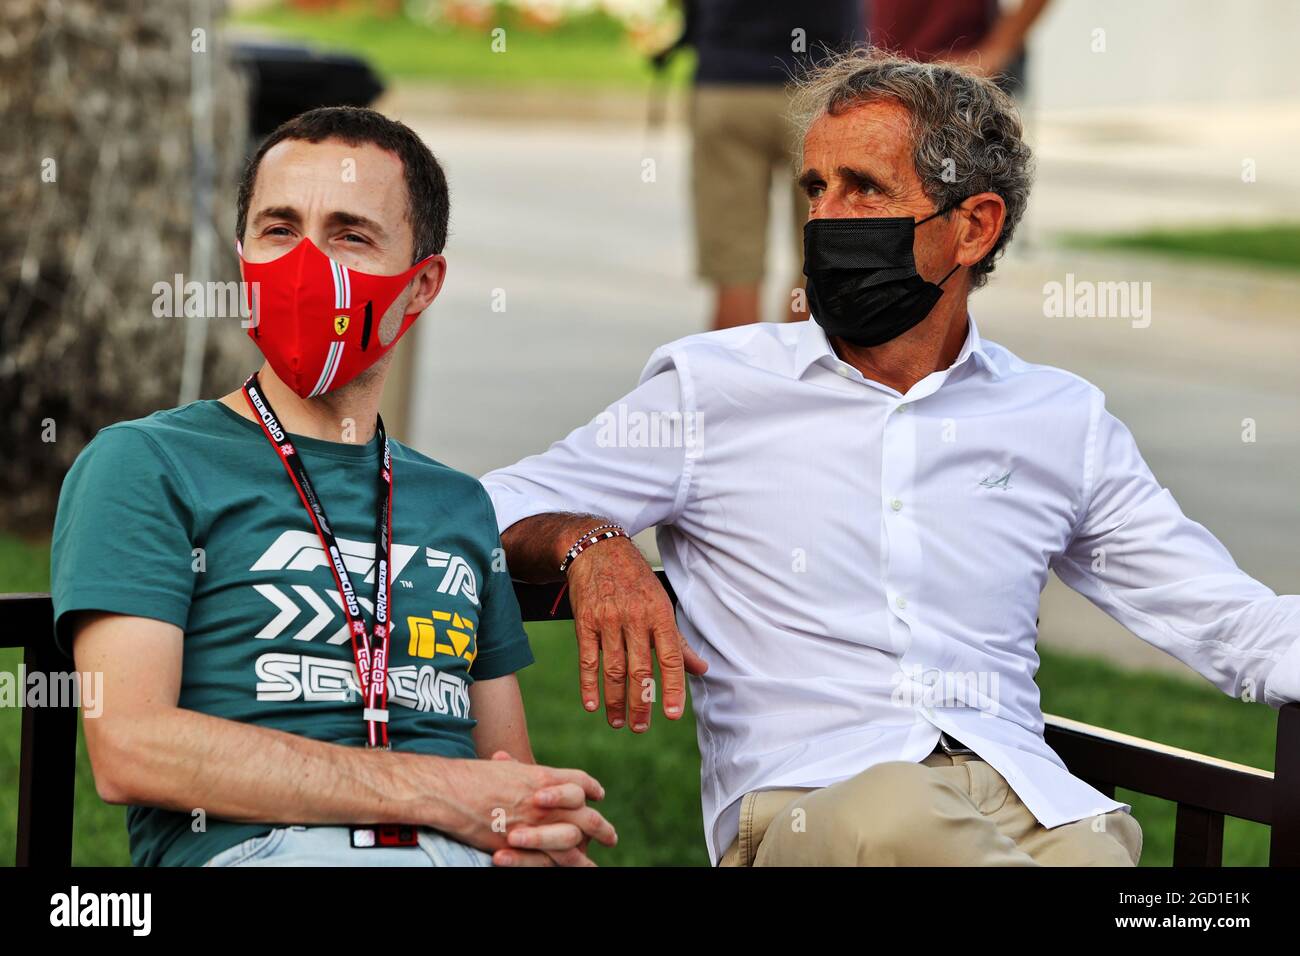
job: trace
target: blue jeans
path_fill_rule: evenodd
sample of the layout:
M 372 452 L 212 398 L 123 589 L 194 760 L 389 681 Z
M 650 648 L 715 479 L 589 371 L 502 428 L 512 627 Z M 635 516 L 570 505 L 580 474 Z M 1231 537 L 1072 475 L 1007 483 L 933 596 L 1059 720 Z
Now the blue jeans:
M 355 848 L 351 845 L 350 828 L 341 826 L 288 826 L 274 829 L 264 835 L 246 840 L 216 855 L 204 865 L 212 867 L 254 866 L 370 866 L 393 867 L 442 867 L 491 866 L 491 855 L 454 840 L 437 831 L 424 828 L 418 830 L 419 847 L 389 847 Z

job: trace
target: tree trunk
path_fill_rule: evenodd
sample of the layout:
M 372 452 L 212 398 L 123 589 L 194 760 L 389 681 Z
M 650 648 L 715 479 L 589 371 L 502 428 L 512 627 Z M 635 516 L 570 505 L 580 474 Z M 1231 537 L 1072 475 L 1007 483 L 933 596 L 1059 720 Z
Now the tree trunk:
M 187 319 L 165 315 L 172 298 L 160 304 L 157 286 L 175 280 L 238 280 L 233 244 L 235 183 L 245 154 L 247 93 L 215 26 L 226 0 L 211 0 L 212 23 L 197 22 L 185 0 L 7 0 L 0 28 L 0 191 L 0 513 L 0 528 L 48 533 L 62 478 L 80 450 L 106 424 L 173 406 L 177 403 Z M 211 56 L 215 230 L 211 276 L 189 276 L 195 161 L 191 144 L 191 59 Z M 233 388 L 255 359 L 236 318 L 209 319 L 202 392 L 210 396 Z

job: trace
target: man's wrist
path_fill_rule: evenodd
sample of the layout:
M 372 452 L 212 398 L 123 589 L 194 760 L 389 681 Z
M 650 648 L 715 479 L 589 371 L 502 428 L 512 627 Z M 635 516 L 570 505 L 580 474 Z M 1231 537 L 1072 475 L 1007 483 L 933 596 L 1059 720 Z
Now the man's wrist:
M 619 525 L 607 522 L 583 531 L 566 552 L 559 566 L 559 572 L 565 576 L 575 560 L 580 555 L 588 549 L 605 541 L 615 538 L 626 538 L 630 540 L 630 536 L 625 529 Z
M 456 765 L 465 762 L 456 759 L 422 754 L 397 754 L 385 752 L 375 754 L 390 762 L 387 771 L 388 790 L 393 799 L 384 803 L 381 823 L 404 823 L 452 832 L 459 820 L 450 796 L 456 792 Z
M 568 552 L 580 535 L 594 527 L 604 524 L 613 524 L 612 520 L 598 515 L 575 515 L 559 526 L 551 538 L 550 555 L 551 559 L 549 571 L 552 575 L 563 562 Z

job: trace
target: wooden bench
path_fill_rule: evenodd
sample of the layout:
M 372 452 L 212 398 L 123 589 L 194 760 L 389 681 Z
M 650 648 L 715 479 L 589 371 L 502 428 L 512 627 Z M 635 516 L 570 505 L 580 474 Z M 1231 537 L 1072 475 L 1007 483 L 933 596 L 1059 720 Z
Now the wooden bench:
M 1273 773 L 1186 751 L 1060 717 L 1047 715 L 1045 737 L 1073 773 L 1112 797 L 1117 787 L 1173 801 L 1177 806 L 1173 864 L 1177 867 L 1222 865 L 1223 821 L 1227 815 L 1271 826 L 1270 866 L 1300 866 L 1300 704 L 1292 703 L 1280 709 Z M 24 708 L 22 713 L 16 865 L 69 867 L 72 853 L 77 714 L 71 707 Z M 53 610 L 48 594 L 0 595 L 0 619 L 8 623 L 0 647 L 23 648 L 26 672 L 67 672 L 72 664 L 56 650 L 53 640 Z M 568 620 L 573 615 L 566 595 L 559 598 L 559 586 L 515 584 L 525 621 Z

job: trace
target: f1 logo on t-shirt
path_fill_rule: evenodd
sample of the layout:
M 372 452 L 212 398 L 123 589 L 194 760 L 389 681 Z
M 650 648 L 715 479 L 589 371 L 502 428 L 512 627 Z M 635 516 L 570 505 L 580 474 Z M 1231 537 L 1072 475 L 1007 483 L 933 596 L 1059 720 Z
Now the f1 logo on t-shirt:
M 312 571 L 319 567 L 328 567 L 330 563 L 314 531 L 287 530 L 281 533 L 276 539 L 250 567 L 250 572 L 283 570 Z M 352 574 L 363 574 L 366 583 L 372 583 L 376 561 L 374 543 L 338 538 L 337 542 L 346 568 Z M 394 542 L 392 546 L 393 567 L 392 578 L 396 579 L 417 551 L 417 547 Z

